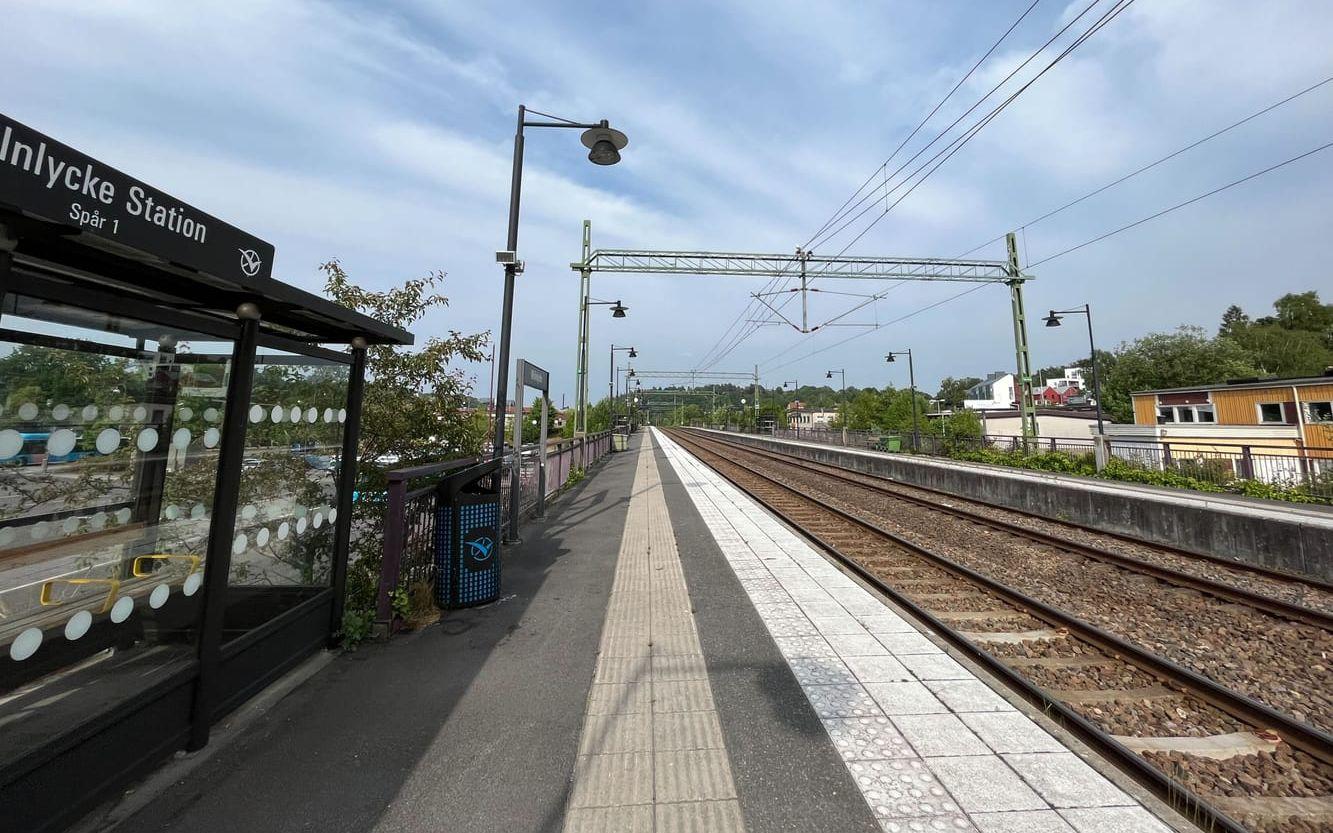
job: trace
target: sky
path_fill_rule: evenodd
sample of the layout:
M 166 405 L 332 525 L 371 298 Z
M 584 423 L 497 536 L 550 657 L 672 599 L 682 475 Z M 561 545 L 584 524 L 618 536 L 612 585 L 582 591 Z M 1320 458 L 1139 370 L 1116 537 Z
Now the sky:
M 1030 0 L 960 2 L 739 0 L 623 3 L 251 0 L 47 2 L 4 0 L 5 48 L 0 54 L 0 111 L 275 244 L 274 277 L 317 293 L 323 288 L 319 264 L 336 257 L 356 282 L 380 290 L 440 269 L 451 305 L 419 322 L 417 340 L 454 331 L 498 333 L 503 276 L 493 254 L 504 247 L 513 135 L 518 104 L 579 121 L 607 119 L 630 137 L 619 166 L 592 166 L 574 130 L 528 130 L 513 354 L 551 370 L 554 399 L 573 402 L 580 244 L 582 220 L 591 220 L 594 247 L 789 253 L 809 240 L 1029 5 Z M 1333 140 L 1333 82 L 1051 219 L 1023 228 L 1028 221 L 1333 74 L 1333 4 L 1300 0 L 1139 0 L 1040 79 L 848 249 L 847 254 L 950 258 L 1014 229 L 1026 265 Z M 1332 148 L 1096 244 L 1032 267 L 1026 290 L 1034 368 L 1084 356 L 1086 330 L 1040 326 L 1047 308 L 1092 304 L 1099 347 L 1188 323 L 1213 328 L 1230 303 L 1262 315 L 1280 294 L 1314 289 L 1333 299 L 1333 155 Z M 823 383 L 826 371 L 844 369 L 848 386 L 906 385 L 904 363 L 884 364 L 884 352 L 912 348 L 920 387 L 1015 366 L 1007 290 L 993 285 L 912 316 L 969 286 L 916 282 L 900 285 L 843 323 L 896 322 L 881 327 L 830 327 L 805 336 L 784 325 L 764 325 L 716 362 L 713 346 L 766 282 L 756 278 L 598 274 L 592 292 L 630 307 L 624 320 L 592 310 L 590 388 L 594 399 L 607 389 L 609 343 L 637 346 L 640 370 L 759 371 L 764 385 Z M 963 112 L 1089 3 L 1041 1 L 894 160 L 891 171 Z M 811 301 L 812 324 L 839 315 L 852 300 L 827 293 Z M 878 210 L 831 240 L 816 240 L 816 254 L 842 249 Z M 826 291 L 879 292 L 889 284 L 823 281 Z M 487 396 L 492 371 L 474 367 L 478 395 Z M 1003 242 L 969 256 L 1002 260 Z M 1042 57 L 1010 83 L 1024 82 L 1049 59 Z

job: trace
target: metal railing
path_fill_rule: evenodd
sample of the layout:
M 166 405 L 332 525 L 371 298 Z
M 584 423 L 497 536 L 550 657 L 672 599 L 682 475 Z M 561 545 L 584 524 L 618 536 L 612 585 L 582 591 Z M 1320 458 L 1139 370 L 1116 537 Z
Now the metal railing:
M 1205 440 L 1160 441 L 1107 439 L 1107 457 L 1128 465 L 1117 473 L 1117 479 L 1134 480 L 1133 471 L 1169 473 L 1182 478 L 1176 485 L 1188 488 L 1191 480 L 1231 491 L 1246 492 L 1247 481 L 1294 492 L 1299 497 L 1321 502 L 1333 502 L 1333 448 L 1246 444 L 1223 447 Z M 1031 441 L 1015 435 L 986 435 L 975 437 L 923 435 L 915 448 L 911 432 L 896 434 L 872 431 L 806 428 L 774 430 L 773 436 L 830 445 L 892 451 L 891 438 L 896 438 L 897 450 L 947 458 L 971 451 L 1051 452 L 1069 456 L 1072 465 L 1082 462 L 1092 468 L 1096 444 L 1093 438 L 1039 438 Z M 1263 495 L 1262 488 L 1248 490 Z
M 469 457 L 388 472 L 384 529 L 384 547 L 376 605 L 376 624 L 387 627 L 393 620 L 392 597 L 395 590 L 433 581 L 435 576 L 435 530 L 437 486 L 446 475 L 480 463 L 479 457 Z M 548 443 L 545 494 L 547 501 L 560 492 L 575 468 L 592 464 L 609 452 L 611 444 L 610 432 L 603 432 L 582 438 L 554 440 Z M 509 454 L 496 472 L 488 476 L 500 478 L 502 518 L 501 529 L 505 528 L 509 514 L 512 467 L 517 459 L 520 470 L 520 515 L 525 518 L 537 512 L 539 456 L 534 444 L 523 448 L 517 456 Z

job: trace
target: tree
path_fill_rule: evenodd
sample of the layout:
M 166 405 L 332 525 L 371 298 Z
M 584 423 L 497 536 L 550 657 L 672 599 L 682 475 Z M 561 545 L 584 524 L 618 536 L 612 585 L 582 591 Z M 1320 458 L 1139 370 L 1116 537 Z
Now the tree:
M 465 335 L 452 330 L 446 337 L 431 337 L 415 349 L 385 345 L 371 345 L 367 352 L 366 385 L 362 415 L 357 488 L 363 495 L 381 494 L 386 487 L 388 470 L 479 454 L 490 429 L 489 419 L 477 419 L 470 395 L 471 381 L 455 363 L 484 361 L 488 333 Z M 354 285 L 336 259 L 321 266 L 327 277 L 326 292 L 332 300 L 394 326 L 408 329 L 432 310 L 449 305 L 447 298 L 436 291 L 446 276 L 438 271 L 379 293 Z M 380 500 L 364 499 L 354 503 L 347 609 L 364 611 L 373 608 L 383 546 L 384 505 Z
M 1316 290 L 1303 293 L 1288 293 L 1274 302 L 1277 323 L 1285 329 L 1313 332 L 1327 335 L 1333 332 L 1333 304 L 1320 303 Z
M 942 380 L 936 398 L 941 400 L 941 406 L 946 409 L 957 409 L 962 408 L 968 390 L 983 380 L 977 377 L 965 377 L 959 378 L 947 377 Z
M 1237 305 L 1233 304 L 1227 308 L 1222 317 L 1218 335 L 1222 337 L 1235 338 L 1250 325 L 1249 316 Z
M 1218 335 L 1239 344 L 1250 356 L 1252 363 L 1262 373 L 1283 377 L 1316 375 L 1333 362 L 1333 304 L 1320 303 L 1317 291 L 1285 294 L 1274 302 L 1275 315 L 1262 317 L 1253 321 L 1237 306 L 1233 305 L 1223 315 Z
M 1102 372 L 1103 409 L 1117 422 L 1133 422 L 1133 414 L 1130 393 L 1140 390 L 1210 384 L 1258 374 L 1248 352 L 1232 339 L 1207 337 L 1200 327 L 1181 326 L 1175 333 L 1154 333 L 1120 346 L 1112 360 L 1104 361 L 1099 355 L 1099 368 Z

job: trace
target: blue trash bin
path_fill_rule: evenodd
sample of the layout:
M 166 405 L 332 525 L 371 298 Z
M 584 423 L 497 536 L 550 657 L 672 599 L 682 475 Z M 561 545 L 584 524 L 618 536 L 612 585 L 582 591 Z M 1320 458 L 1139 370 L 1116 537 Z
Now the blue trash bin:
M 435 516 L 435 602 L 443 609 L 463 608 L 492 602 L 499 597 L 501 580 L 500 526 L 501 522 L 501 502 L 498 461 L 492 460 L 456 473 L 442 481 L 437 488 Z

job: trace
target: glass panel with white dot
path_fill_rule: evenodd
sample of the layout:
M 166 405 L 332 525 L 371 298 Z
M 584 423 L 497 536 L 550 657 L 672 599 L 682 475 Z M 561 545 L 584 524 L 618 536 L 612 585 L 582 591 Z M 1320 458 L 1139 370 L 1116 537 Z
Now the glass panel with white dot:
M 239 635 L 328 588 L 337 500 L 337 480 L 346 415 L 347 364 L 262 348 L 257 358 L 252 398 L 247 407 L 247 429 L 238 508 L 233 536 L 226 616 L 228 634 Z
M 9 294 L 0 310 L 0 725 L 7 725 L 0 751 L 8 754 L 41 742 L 88 713 L 125 698 L 193 662 L 232 343 L 222 339 Z

